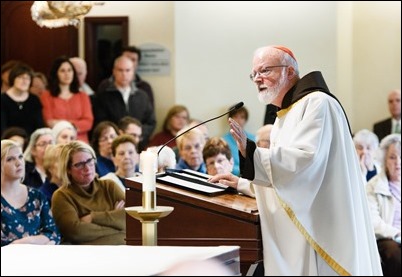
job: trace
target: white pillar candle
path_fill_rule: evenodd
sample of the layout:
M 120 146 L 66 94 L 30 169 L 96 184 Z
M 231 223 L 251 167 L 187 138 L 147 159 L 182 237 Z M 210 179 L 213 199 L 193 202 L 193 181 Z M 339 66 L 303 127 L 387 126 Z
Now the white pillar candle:
M 153 152 L 149 151 L 142 151 L 140 155 L 140 171 L 142 172 L 143 178 L 143 191 L 155 191 L 156 189 L 156 183 L 157 161 L 157 154 Z

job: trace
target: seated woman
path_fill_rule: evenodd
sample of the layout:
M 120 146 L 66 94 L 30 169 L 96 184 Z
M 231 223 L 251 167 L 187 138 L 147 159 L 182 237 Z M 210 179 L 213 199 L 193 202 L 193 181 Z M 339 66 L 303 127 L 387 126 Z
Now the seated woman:
M 93 131 L 92 137 L 91 144 L 95 152 L 97 157 L 96 172 L 101 177 L 105 175 L 110 172 L 115 172 L 115 167 L 112 160 L 112 141 L 117 137 L 118 131 L 118 127 L 113 122 L 109 121 L 102 121 L 96 125 Z
M 37 190 L 26 186 L 21 183 L 25 173 L 25 164 L 21 148 L 18 144 L 11 140 L 1 140 L 1 247 L 12 243 L 17 244 L 59 244 L 60 240 L 60 234 L 53 219 L 48 202 L 44 195 Z
M 256 140 L 256 144 L 258 147 L 265 148 L 270 148 L 271 140 L 270 136 L 273 126 L 272 124 L 267 124 L 265 125 L 264 125 L 257 130 L 255 138 Z
M 229 147 L 231 150 L 232 156 L 234 160 L 234 166 L 232 172 L 234 174 L 238 176 L 240 175 L 240 161 L 238 152 L 238 148 L 235 140 L 229 131 L 223 135 L 222 138 L 228 143 Z M 237 122 L 243 128 L 245 127 L 248 121 L 249 113 L 246 107 L 240 107 L 242 108 L 232 110 L 228 115 L 228 118 L 231 118 Z M 246 131 L 247 138 L 251 140 L 255 141 L 255 135 Z
M 354 134 L 353 139 L 356 150 L 359 158 L 361 171 L 366 181 L 368 181 L 377 174 L 380 170 L 380 163 L 376 159 L 376 152 L 378 148 L 379 143 L 378 138 L 374 133 L 366 129 L 363 129 Z
M 159 145 L 161 146 L 156 146 L 148 147 L 147 150 L 158 154 L 159 151 L 159 153 L 157 161 L 158 161 L 158 173 L 163 173 L 167 169 L 174 169 L 176 165 L 176 155 L 172 148 L 166 145 L 165 146 Z M 163 148 L 162 149 L 162 150 L 159 149 Z
M 29 92 L 35 95 L 39 98 L 40 98 L 43 93 L 47 90 L 48 83 L 47 78 L 44 73 L 40 72 L 34 72 L 33 75 L 31 86 L 29 90 Z
M 54 139 L 50 128 L 39 128 L 33 132 L 30 138 L 29 143 L 27 147 L 24 152 L 25 166 L 25 173 L 24 184 L 28 186 L 36 188 L 40 188 L 47 180 L 45 171 L 43 167 L 44 155 L 46 149 L 48 145 L 54 144 Z
M 135 172 L 138 171 L 139 156 L 136 149 L 136 143 L 134 137 L 130 135 L 120 135 L 113 140 L 112 145 L 112 159 L 116 169 L 116 172 L 110 172 L 99 179 L 104 180 L 111 180 L 118 184 L 121 189 L 125 194 L 126 187 L 125 182 L 125 178 L 127 178 L 135 176 Z
M 62 186 L 54 192 L 52 199 L 52 209 L 55 221 L 60 230 L 64 241 L 74 244 L 109 245 L 120 245 L 125 244 L 126 229 L 125 212 L 124 208 L 125 202 L 125 196 L 121 189 L 112 180 L 100 180 L 96 177 L 95 168 L 96 158 L 94 150 L 87 144 L 77 140 L 64 145 L 60 157 L 60 176 L 62 180 Z
M 176 146 L 176 141 L 172 139 L 177 135 L 180 130 L 186 126 L 189 122 L 189 111 L 185 106 L 181 105 L 176 105 L 171 107 L 167 113 L 163 123 L 162 130 L 154 135 L 149 142 L 148 146 L 155 146 L 162 145 L 170 141 L 167 145 L 172 148 Z
M 375 176 L 367 183 L 366 188 L 371 215 L 375 233 L 377 240 L 377 244 L 382 263 L 384 276 L 398 276 L 401 271 L 401 179 L 401 134 L 392 134 L 387 136 L 381 141 L 380 148 L 383 158 L 383 168 L 379 174 Z
M 74 125 L 68 121 L 64 120 L 60 120 L 62 121 L 59 121 L 53 126 L 52 131 L 53 136 L 56 144 L 66 144 L 72 141 L 77 139 L 77 131 Z
M 8 127 L 2 134 L 1 139 L 9 139 L 15 141 L 22 149 L 22 151 L 25 151 L 26 148 L 28 143 L 28 135 L 24 129 L 20 127 Z
M 189 169 L 197 171 L 202 173 L 206 173 L 206 167 L 202 156 L 202 152 L 205 142 L 203 134 L 198 128 L 194 128 L 189 131 L 176 139 L 176 141 L 179 152 L 180 159 L 176 165 L 176 169 Z M 186 127 L 179 133 L 185 132 L 187 129 Z
M 45 151 L 43 165 L 47 178 L 46 182 L 42 185 L 39 189 L 47 198 L 50 203 L 53 193 L 62 185 L 59 172 L 59 162 L 58 162 L 63 144 L 57 144 L 55 145 L 48 145 Z
M 205 162 L 207 170 L 207 174 L 214 176 L 220 176 L 223 178 L 220 183 L 234 188 L 240 192 L 251 197 L 255 197 L 254 188 L 249 180 L 239 177 L 231 173 L 233 169 L 234 163 L 231 151 L 226 141 L 221 138 L 217 137 L 213 137 L 208 139 L 204 147 L 203 152 L 203 158 Z M 215 180 L 213 176 L 209 181 L 215 182 L 219 180 Z

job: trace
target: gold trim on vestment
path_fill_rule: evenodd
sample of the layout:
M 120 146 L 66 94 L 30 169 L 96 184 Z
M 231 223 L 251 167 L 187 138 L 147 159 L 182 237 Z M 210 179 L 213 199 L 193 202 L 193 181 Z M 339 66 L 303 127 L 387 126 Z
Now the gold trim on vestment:
M 297 228 L 306 239 L 311 246 L 323 259 L 330 267 L 340 275 L 343 276 L 351 276 L 351 274 L 339 264 L 313 239 L 308 232 L 302 225 L 297 218 L 295 214 L 291 208 L 283 201 L 275 191 L 281 205 L 284 209 L 291 220 L 295 225 Z

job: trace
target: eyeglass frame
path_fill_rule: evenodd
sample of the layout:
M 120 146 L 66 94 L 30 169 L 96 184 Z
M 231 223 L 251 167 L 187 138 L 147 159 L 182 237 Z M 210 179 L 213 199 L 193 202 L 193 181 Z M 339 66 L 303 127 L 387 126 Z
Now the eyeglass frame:
M 95 158 L 92 157 L 85 161 L 74 163 L 76 164 L 71 164 L 71 167 L 74 167 L 76 169 L 81 170 L 85 168 L 86 165 L 91 166 L 95 165 Z
M 262 77 L 268 77 L 268 76 L 271 72 L 270 68 L 271 70 L 272 68 L 285 67 L 289 67 L 289 65 L 278 65 L 274 66 L 268 66 L 263 68 L 262 71 L 258 71 L 249 74 L 249 77 L 252 82 L 254 82 L 258 75 Z

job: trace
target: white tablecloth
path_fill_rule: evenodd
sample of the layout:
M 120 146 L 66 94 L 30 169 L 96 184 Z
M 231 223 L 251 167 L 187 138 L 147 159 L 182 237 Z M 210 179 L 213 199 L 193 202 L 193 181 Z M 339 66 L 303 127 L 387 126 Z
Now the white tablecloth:
M 177 262 L 189 260 L 206 260 L 224 256 L 226 260 L 222 263 L 230 264 L 234 261 L 239 263 L 239 246 L 199 247 L 181 247 L 159 246 L 88 246 L 66 245 L 45 246 L 39 245 L 24 245 L 12 244 L 1 248 L 1 276 L 13 275 L 34 276 L 40 275 L 43 276 L 77 275 L 81 276 L 85 275 L 122 276 L 142 276 L 159 274 L 169 268 Z M 228 263 L 231 258 L 233 261 Z

